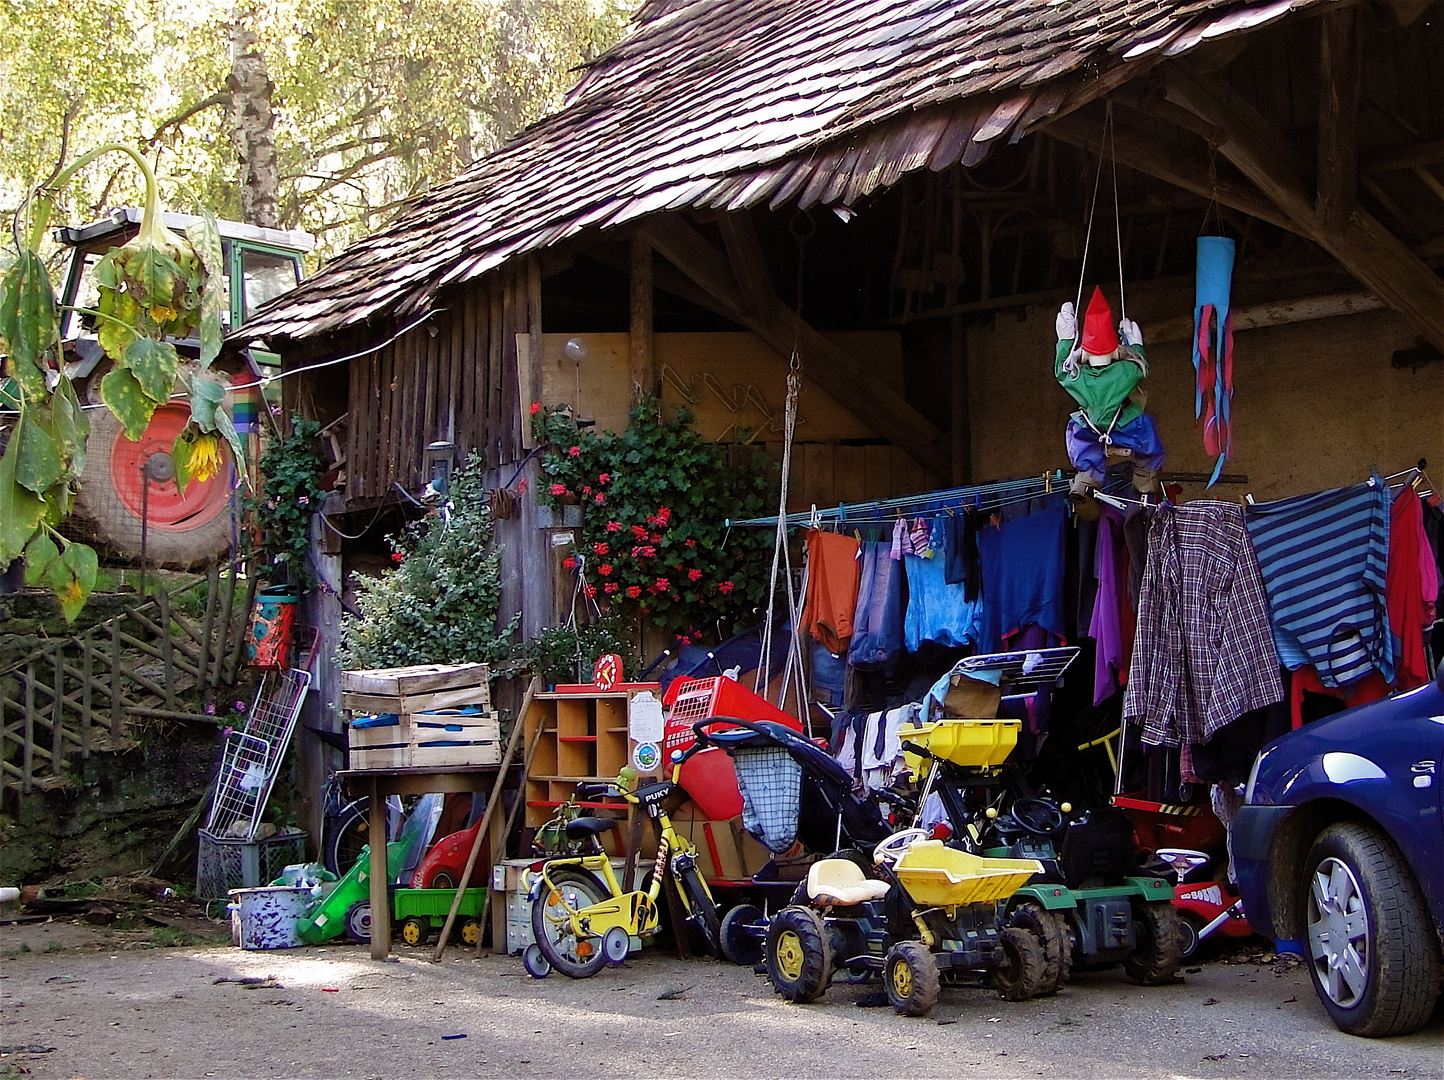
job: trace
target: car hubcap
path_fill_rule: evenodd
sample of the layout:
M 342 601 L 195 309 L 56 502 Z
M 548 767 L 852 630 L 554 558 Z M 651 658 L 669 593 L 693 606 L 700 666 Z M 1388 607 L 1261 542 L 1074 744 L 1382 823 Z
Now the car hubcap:
M 1314 870 L 1310 887 L 1307 920 L 1310 955 L 1317 981 L 1332 1002 L 1343 1008 L 1353 1007 L 1366 990 L 1369 941 L 1368 924 L 1362 891 L 1351 869 L 1339 859 L 1328 858 Z
M 895 993 L 899 999 L 906 999 L 910 997 L 913 989 L 913 981 L 909 965 L 903 962 L 899 962 L 894 965 L 892 980 Z
M 803 949 L 801 941 L 794 931 L 784 931 L 779 937 L 776 949 L 777 966 L 782 975 L 789 980 L 795 980 L 801 977 L 803 966 Z

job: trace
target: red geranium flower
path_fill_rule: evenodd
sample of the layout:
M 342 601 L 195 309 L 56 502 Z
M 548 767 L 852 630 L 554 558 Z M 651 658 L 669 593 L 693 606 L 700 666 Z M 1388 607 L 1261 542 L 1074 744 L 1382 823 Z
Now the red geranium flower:
M 580 456 L 581 451 L 579 446 L 573 446 L 568 449 L 568 455 L 574 458 Z
M 657 516 L 662 525 L 666 525 L 669 520 L 671 512 L 669 508 L 664 506 L 664 507 L 659 508 Z
M 688 571 L 688 579 L 694 582 L 700 579 L 703 573 L 697 568 L 693 568 Z
M 594 496 L 594 500 L 596 504 L 601 505 L 605 503 L 605 498 L 602 493 L 598 493 Z
M 603 576 L 610 576 L 615 568 L 610 563 L 603 563 L 598 568 L 599 574 Z
M 616 593 L 620 587 L 617 582 L 609 582 L 604 585 L 604 592 L 609 595 Z
M 670 581 L 665 578 L 657 578 L 654 584 L 654 587 L 657 591 L 662 592 L 668 591 L 671 587 Z
M 558 483 L 553 483 L 549 488 L 551 495 L 560 497 L 565 494 L 567 490 L 564 484 Z
M 594 598 L 597 591 L 595 585 L 587 584 L 584 588 L 585 595 L 589 598 Z
M 613 533 L 621 531 L 624 527 L 620 522 L 614 521 L 608 521 L 605 528 L 608 533 Z
M 529 414 L 534 416 L 541 412 L 542 408 L 541 404 L 537 402 L 532 402 L 529 407 Z
M 577 561 L 575 557 L 568 556 L 563 562 L 563 566 L 568 569 L 572 569 L 576 567 Z
M 685 541 L 685 546 L 689 548 L 695 548 L 697 541 L 694 539 L 690 538 Z
M 588 485 L 584 485 L 581 492 L 585 495 L 591 495 L 593 491 L 592 487 Z
M 721 592 L 725 594 L 730 593 L 735 587 L 734 583 L 730 580 L 722 582 L 718 587 Z
M 647 530 L 645 527 L 638 525 L 634 525 L 630 528 L 633 534 L 639 540 L 647 538 Z
M 528 480 L 524 478 L 518 482 L 517 489 L 518 495 L 526 493 L 528 486 Z
M 599 542 L 593 544 L 593 550 L 596 555 L 605 556 L 609 554 L 609 545 L 603 542 Z
M 403 562 L 404 555 L 400 552 L 396 552 L 391 555 L 391 560 L 394 564 L 399 565 Z
M 640 587 L 634 585 L 627 588 L 627 596 L 634 599 L 640 597 L 641 593 Z
M 660 543 L 662 540 L 662 533 L 654 533 L 650 535 L 650 540 L 654 543 Z
M 601 473 L 598 478 L 598 484 L 605 484 L 609 482 L 611 478 L 609 473 Z

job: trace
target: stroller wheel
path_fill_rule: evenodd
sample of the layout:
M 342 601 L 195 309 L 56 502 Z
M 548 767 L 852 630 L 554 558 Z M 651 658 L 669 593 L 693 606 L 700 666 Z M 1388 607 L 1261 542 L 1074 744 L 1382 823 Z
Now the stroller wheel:
M 762 960 L 763 952 L 761 934 L 765 934 L 764 916 L 758 908 L 749 904 L 741 904 L 731 909 L 722 920 L 720 931 L 720 946 L 724 957 L 732 963 L 743 966 L 754 966 Z

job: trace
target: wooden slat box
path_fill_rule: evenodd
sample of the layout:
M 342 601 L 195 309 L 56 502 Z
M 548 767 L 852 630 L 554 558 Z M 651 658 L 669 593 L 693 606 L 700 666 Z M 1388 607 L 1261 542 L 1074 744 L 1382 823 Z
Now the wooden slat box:
M 410 768 L 489 764 L 499 763 L 501 756 L 500 724 L 493 714 L 433 712 L 402 716 L 397 724 L 364 727 L 352 726 L 349 731 L 350 765 L 353 769 Z
M 343 671 L 342 676 L 343 708 L 404 713 L 471 705 L 489 708 L 489 666 L 484 664 L 442 665 L 431 664 L 400 668 Z

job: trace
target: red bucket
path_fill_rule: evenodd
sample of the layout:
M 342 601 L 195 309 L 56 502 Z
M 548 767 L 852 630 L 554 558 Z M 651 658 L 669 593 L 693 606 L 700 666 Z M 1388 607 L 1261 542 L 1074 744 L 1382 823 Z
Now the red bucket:
M 295 606 L 298 598 L 289 586 L 277 586 L 261 590 L 257 597 L 256 607 L 252 615 L 246 648 L 246 664 L 262 668 L 281 668 L 287 665 L 294 630 Z

